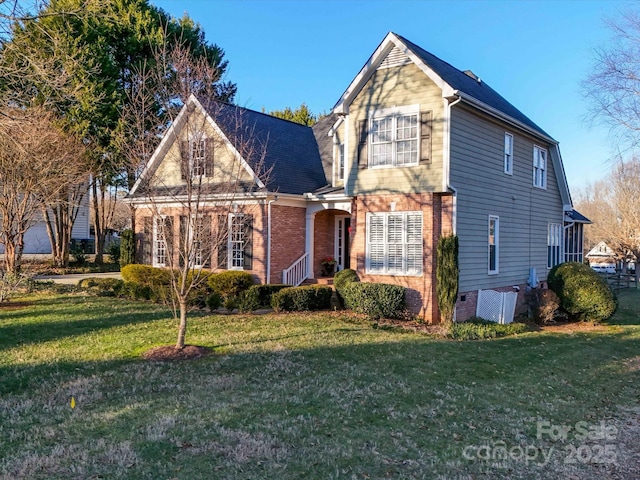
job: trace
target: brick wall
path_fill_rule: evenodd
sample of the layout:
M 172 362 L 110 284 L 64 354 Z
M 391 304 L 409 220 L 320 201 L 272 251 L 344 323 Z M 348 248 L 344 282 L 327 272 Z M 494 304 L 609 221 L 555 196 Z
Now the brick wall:
M 314 258 L 313 265 L 314 277 L 317 278 L 321 276 L 322 267 L 320 263 L 322 259 L 330 256 L 334 256 L 335 248 L 335 213 L 345 214 L 345 212 L 334 210 L 323 210 L 316 214 L 314 220 Z
M 279 206 L 275 203 L 272 207 L 272 239 L 271 262 L 271 276 L 270 283 L 282 283 L 282 274 L 283 270 L 291 266 L 293 262 L 302 256 L 305 252 L 306 208 Z
M 435 290 L 435 262 L 437 243 L 442 231 L 451 232 L 451 196 L 427 193 L 410 195 L 402 194 L 359 197 L 355 199 L 352 209 L 351 266 L 356 269 L 362 281 L 367 281 L 402 285 L 407 289 L 406 302 L 410 311 L 430 323 L 440 321 Z M 423 274 L 419 276 L 375 275 L 366 274 L 366 212 L 421 211 L 423 215 Z

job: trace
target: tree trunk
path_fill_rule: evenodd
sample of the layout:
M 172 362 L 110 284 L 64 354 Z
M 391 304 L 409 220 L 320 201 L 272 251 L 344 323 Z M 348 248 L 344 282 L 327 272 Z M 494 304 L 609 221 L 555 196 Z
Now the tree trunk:
M 187 304 L 186 297 L 179 299 L 180 320 L 178 330 L 178 338 L 176 344 L 176 349 L 183 349 L 185 345 L 185 339 L 187 324 Z
M 95 257 L 94 262 L 97 264 L 103 264 L 104 236 L 103 232 L 104 228 L 102 221 L 101 208 L 103 208 L 102 203 L 104 199 L 99 197 L 99 192 L 102 190 L 98 188 L 97 179 L 94 179 L 91 190 L 93 199 L 94 221 L 95 245 Z
M 16 264 L 16 245 L 12 242 L 7 242 L 5 245 L 5 253 L 4 258 L 5 268 L 7 273 L 17 273 Z

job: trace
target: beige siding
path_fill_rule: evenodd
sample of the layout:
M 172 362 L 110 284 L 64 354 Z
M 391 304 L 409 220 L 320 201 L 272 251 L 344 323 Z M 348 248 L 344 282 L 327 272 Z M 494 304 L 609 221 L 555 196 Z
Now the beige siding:
M 212 126 L 208 123 L 200 111 L 196 110 L 176 135 L 166 154 L 155 171 L 152 181 L 152 186 L 165 186 L 170 187 L 179 186 L 185 183 L 181 177 L 180 164 L 181 160 L 180 149 L 180 142 L 188 140 L 190 135 L 199 138 L 206 137 L 208 142 L 212 142 L 214 150 L 214 178 L 204 178 L 202 182 L 211 183 L 246 181 L 252 181 L 251 177 L 241 165 L 234 155 L 233 150 L 216 132 Z
M 492 288 L 526 283 L 530 267 L 535 267 L 541 281 L 547 278 L 547 239 L 548 223 L 563 223 L 563 207 L 553 167 L 549 153 L 550 146 L 502 125 L 490 121 L 458 106 L 452 109 L 451 130 L 451 185 L 458 190 L 457 211 L 457 229 L 460 245 L 460 292 L 484 288 Z M 488 275 L 488 215 L 499 215 L 499 274 Z M 547 189 L 533 187 L 533 144 L 547 149 Z M 513 175 L 504 174 L 504 132 L 512 133 L 514 140 Z
M 376 193 L 380 194 L 438 192 L 442 191 L 443 106 L 442 91 L 413 63 L 408 65 L 377 70 L 349 107 L 348 126 L 348 163 L 349 171 L 348 190 L 355 195 Z M 429 164 L 421 166 L 366 169 L 358 169 L 357 162 L 358 139 L 357 134 L 359 121 L 367 119 L 369 111 L 379 108 L 420 104 L 420 112 L 432 111 L 432 133 L 431 160 Z

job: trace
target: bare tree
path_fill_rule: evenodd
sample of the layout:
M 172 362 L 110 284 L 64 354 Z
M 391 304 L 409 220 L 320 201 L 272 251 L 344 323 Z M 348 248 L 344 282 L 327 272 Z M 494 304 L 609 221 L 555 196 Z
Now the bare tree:
M 614 252 L 616 259 L 626 266 L 629 262 L 634 262 L 640 259 L 640 204 L 638 200 L 640 196 L 640 159 L 634 158 L 625 162 L 618 162 L 606 178 L 586 188 L 578 195 L 577 208 L 592 220 L 593 224 L 589 226 L 586 233 L 587 237 L 587 244 L 592 246 L 603 240 Z M 635 270 L 640 274 L 640 269 Z
M 611 127 L 612 132 L 618 140 L 618 146 L 635 147 L 640 139 L 640 13 L 628 8 L 606 23 L 612 34 L 612 38 L 606 47 L 595 49 L 595 60 L 591 73 L 583 83 L 583 89 L 586 96 L 591 102 L 590 119 L 603 122 Z
M 255 188 L 255 183 L 237 157 L 251 159 L 253 170 L 264 178 L 266 174 L 263 170 L 264 147 L 254 140 L 251 129 L 244 120 L 241 109 L 215 101 L 215 81 L 220 76 L 207 61 L 195 59 L 183 43 L 172 47 L 166 41 L 155 53 L 154 68 L 139 72 L 140 83 L 134 87 L 130 109 L 123 112 L 130 119 L 125 123 L 136 130 L 126 132 L 125 138 L 132 139 L 128 153 L 131 173 L 140 171 L 141 159 L 148 159 L 158 141 L 157 133 L 165 131 L 163 142 L 170 149 L 165 152 L 165 167 L 143 171 L 137 194 L 143 192 L 143 203 L 136 215 L 144 224 L 146 246 L 142 247 L 147 259 L 154 258 L 154 263 L 169 268 L 174 312 L 179 321 L 176 348 L 181 350 L 185 344 L 190 295 L 207 279 L 206 268 L 211 270 L 237 262 L 240 268 L 246 258 L 241 251 L 248 245 L 253 207 L 239 205 L 234 201 L 249 189 Z M 234 144 L 232 150 L 199 109 L 195 94 L 204 102 L 203 107 L 216 124 L 224 125 L 226 137 Z
M 37 219 L 37 215 L 42 209 L 52 205 L 78 181 L 78 176 L 73 172 L 81 149 L 73 138 L 66 134 L 56 125 L 51 114 L 40 108 L 22 109 L 4 109 L 5 121 L 0 124 L 0 242 L 5 248 L 5 269 L 10 272 L 19 272 L 24 245 L 24 235 Z

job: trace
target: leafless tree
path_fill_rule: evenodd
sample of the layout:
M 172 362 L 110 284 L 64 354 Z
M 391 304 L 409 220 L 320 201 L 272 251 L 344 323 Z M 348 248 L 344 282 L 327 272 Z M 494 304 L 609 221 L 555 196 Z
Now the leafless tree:
M 158 143 L 160 132 L 165 132 L 163 144 L 167 146 L 165 166 L 173 162 L 173 168 L 160 168 L 143 171 L 138 192 L 144 192 L 143 206 L 136 217 L 144 223 L 144 241 L 148 259 L 153 251 L 155 262 L 168 268 L 171 273 L 171 286 L 175 315 L 179 318 L 176 348 L 181 350 L 185 344 L 190 295 L 207 279 L 206 268 L 213 270 L 236 261 L 241 268 L 243 260 L 238 249 L 247 244 L 248 223 L 252 217 L 251 207 L 238 205 L 235 201 L 245 190 L 255 188 L 255 179 L 250 177 L 237 156 L 251 160 L 253 170 L 265 180 L 268 173 L 263 170 L 264 146 L 254 140 L 251 128 L 243 117 L 241 109 L 211 101 L 213 84 L 218 75 L 207 62 L 193 59 L 185 45 L 170 47 L 165 43 L 156 53 L 154 68 L 146 68 L 138 74 L 140 82 L 134 86 L 129 110 L 125 110 L 131 130 L 125 133 L 125 138 L 131 139 L 127 152 L 131 172 L 140 172 L 141 162 L 149 159 Z M 198 102 L 193 95 L 197 95 L 209 115 L 217 124 L 225 126 L 225 136 L 233 144 L 232 149 L 194 105 Z M 225 251 L 230 239 L 234 242 L 231 251 Z
M 590 74 L 583 83 L 583 89 L 586 96 L 591 102 L 590 118 L 596 121 L 601 121 L 610 126 L 620 149 L 635 147 L 640 139 L 640 13 L 632 9 L 627 9 L 606 23 L 612 34 L 611 40 L 606 47 L 595 49 L 595 62 Z
M 24 245 L 24 235 L 37 219 L 38 213 L 49 207 L 55 206 L 80 180 L 75 169 L 83 149 L 75 139 L 66 134 L 56 124 L 51 114 L 40 108 L 20 109 L 22 108 L 4 109 L 5 121 L 0 123 L 0 242 L 5 248 L 5 269 L 10 272 L 19 272 Z
M 640 259 L 640 203 L 638 199 L 640 195 L 640 159 L 634 158 L 627 161 L 616 164 L 606 178 L 587 187 L 578 194 L 576 204 L 578 209 L 592 220 L 593 224 L 588 227 L 586 232 L 587 240 L 587 245 L 593 246 L 601 241 L 605 241 L 609 247 L 613 250 L 617 260 L 621 261 L 623 265 Z M 635 270 L 640 274 L 640 269 Z

